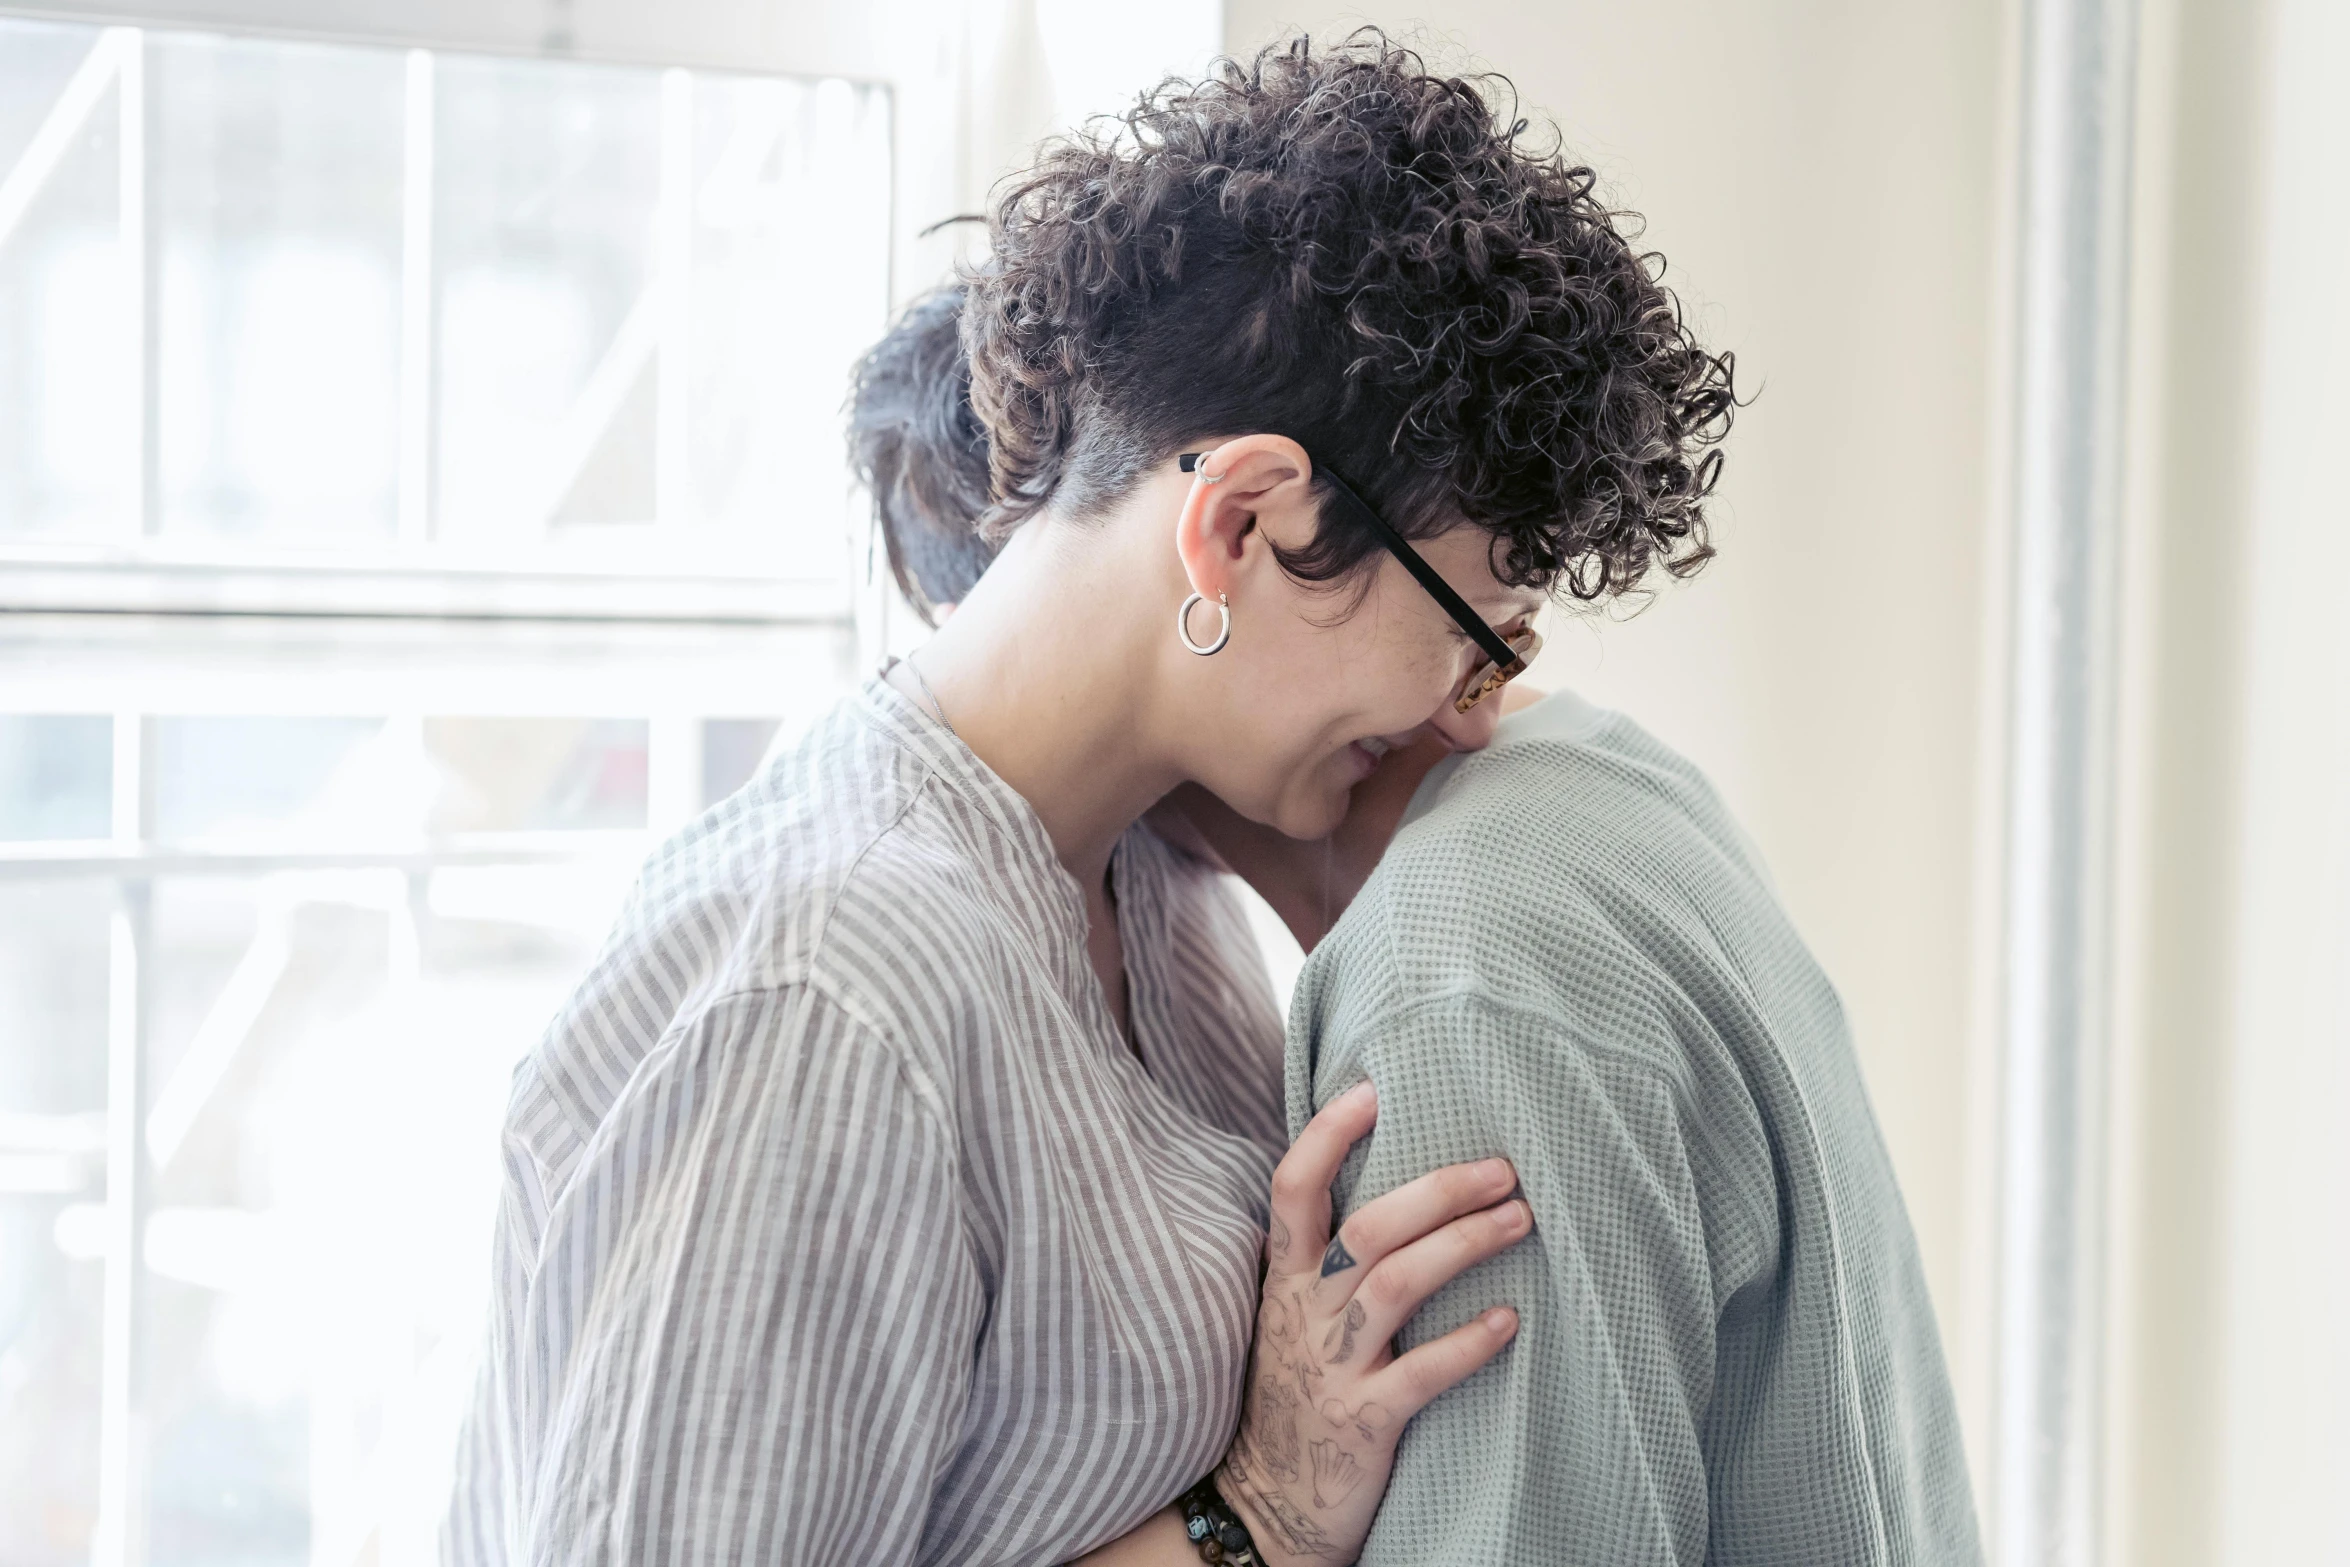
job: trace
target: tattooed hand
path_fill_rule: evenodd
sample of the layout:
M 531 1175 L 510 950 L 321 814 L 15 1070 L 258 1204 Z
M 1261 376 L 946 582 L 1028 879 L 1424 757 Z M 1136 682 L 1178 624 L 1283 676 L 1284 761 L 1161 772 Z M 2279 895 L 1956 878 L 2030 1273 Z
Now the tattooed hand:
M 1439 1170 L 1366 1204 L 1333 1235 L 1329 1189 L 1350 1146 L 1369 1131 L 1376 1117 L 1375 1093 L 1367 1081 L 1334 1100 L 1315 1116 L 1275 1172 L 1259 1322 L 1240 1429 L 1217 1476 L 1218 1489 L 1252 1531 L 1261 1557 L 1272 1566 L 1351 1563 L 1359 1553 L 1384 1490 L 1402 1425 L 1425 1404 L 1497 1354 L 1517 1329 L 1515 1312 L 1498 1307 L 1451 1334 L 1396 1358 L 1390 1340 L 1426 1297 L 1473 1264 L 1499 1252 L 1529 1232 L 1532 1219 L 1523 1201 L 1506 1200 L 1516 1181 L 1507 1162 L 1497 1159 Z

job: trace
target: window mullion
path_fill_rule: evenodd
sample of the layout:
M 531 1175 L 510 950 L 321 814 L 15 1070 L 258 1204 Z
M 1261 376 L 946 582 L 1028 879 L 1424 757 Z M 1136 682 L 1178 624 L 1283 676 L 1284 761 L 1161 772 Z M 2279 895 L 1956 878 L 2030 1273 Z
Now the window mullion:
M 694 102 L 692 75 L 679 68 L 663 72 L 660 87 L 660 177 L 656 222 L 656 283 L 659 295 L 654 468 L 656 525 L 666 533 L 690 524 L 693 500 L 689 437 L 694 148 L 693 143 Z
M 119 123 L 118 224 L 124 320 L 131 324 L 127 336 L 130 397 L 125 448 L 136 483 L 125 530 L 135 542 L 159 533 L 161 504 L 157 433 L 159 403 L 156 265 L 158 250 L 152 194 L 145 36 L 140 29 L 117 30 Z
M 432 532 L 433 300 L 433 257 L 435 73 L 432 53 L 418 48 L 407 55 L 405 78 L 397 502 L 399 542 L 411 550 L 429 544 Z
M 152 946 L 151 880 L 127 876 L 118 882 L 108 952 L 105 1268 L 102 1314 L 99 1496 L 93 1554 L 97 1567 L 130 1567 L 143 1560 L 147 1499 L 147 1349 L 145 1325 L 148 1287 L 145 1247 L 153 1174 L 144 1133 L 147 1099 L 148 968 Z M 112 833 L 118 845 L 135 846 L 150 838 L 151 803 L 143 716 L 123 712 L 114 719 Z

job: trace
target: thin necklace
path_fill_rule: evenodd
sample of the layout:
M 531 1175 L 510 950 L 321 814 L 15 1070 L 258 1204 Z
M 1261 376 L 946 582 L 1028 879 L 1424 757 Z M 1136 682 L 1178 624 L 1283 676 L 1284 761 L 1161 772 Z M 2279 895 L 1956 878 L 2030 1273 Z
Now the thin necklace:
M 952 736 L 960 739 L 951 722 L 944 713 L 942 705 L 912 657 L 908 655 L 901 661 L 912 675 L 930 704 L 935 715 Z

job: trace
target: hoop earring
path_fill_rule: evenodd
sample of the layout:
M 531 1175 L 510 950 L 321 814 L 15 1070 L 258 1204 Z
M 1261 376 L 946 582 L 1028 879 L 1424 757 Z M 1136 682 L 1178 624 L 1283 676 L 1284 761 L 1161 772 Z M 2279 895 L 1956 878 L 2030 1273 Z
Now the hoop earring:
M 1194 592 L 1182 602 L 1178 612 L 1177 623 L 1178 635 L 1186 649 L 1195 655 L 1208 656 L 1221 651 L 1229 641 L 1231 630 L 1231 614 L 1226 594 L 1218 593 L 1217 600 L 1220 617 L 1219 631 L 1213 643 L 1203 645 L 1195 641 L 1188 629 L 1188 615 L 1193 606 L 1203 602 L 1204 595 Z

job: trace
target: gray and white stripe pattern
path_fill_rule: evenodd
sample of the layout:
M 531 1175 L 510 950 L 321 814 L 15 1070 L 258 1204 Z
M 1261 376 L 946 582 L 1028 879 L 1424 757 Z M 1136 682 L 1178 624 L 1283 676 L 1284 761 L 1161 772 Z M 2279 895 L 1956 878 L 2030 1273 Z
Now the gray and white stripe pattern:
M 1221 879 L 1137 826 L 1113 858 L 1135 1046 L 1121 1040 L 1086 956 L 1084 901 L 1031 808 L 946 731 L 878 679 L 653 857 L 591 973 L 517 1072 L 507 1117 L 488 1354 L 463 1440 L 443 1553 L 452 1563 L 853 1564 L 1064 1561 L 1145 1519 L 1216 1461 L 1237 1418 L 1271 1170 L 1284 1144 L 1280 1020 L 1244 917 Z

